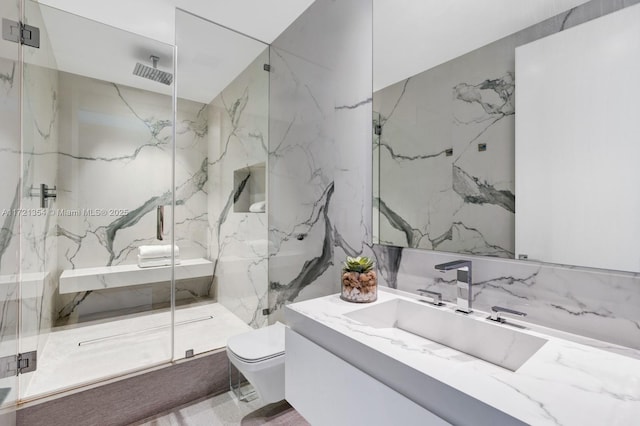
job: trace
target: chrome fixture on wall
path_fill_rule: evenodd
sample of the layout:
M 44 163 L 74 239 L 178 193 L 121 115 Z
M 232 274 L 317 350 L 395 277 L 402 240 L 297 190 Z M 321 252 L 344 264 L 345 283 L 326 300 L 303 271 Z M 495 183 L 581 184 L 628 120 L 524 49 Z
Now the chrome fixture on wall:
M 39 197 L 40 201 L 39 205 L 41 209 L 42 208 L 47 208 L 49 203 L 48 204 L 48 199 L 52 198 L 55 199 L 57 198 L 57 187 L 54 185 L 53 189 L 49 187 L 45 184 L 40 184 L 39 187 L 33 188 L 35 187 L 31 186 L 29 196 L 32 197 Z

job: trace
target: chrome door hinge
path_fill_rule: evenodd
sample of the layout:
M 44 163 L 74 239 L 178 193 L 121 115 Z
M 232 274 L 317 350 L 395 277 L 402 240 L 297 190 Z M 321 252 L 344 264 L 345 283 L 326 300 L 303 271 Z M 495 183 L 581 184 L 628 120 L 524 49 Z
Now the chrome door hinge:
M 40 46 L 40 32 L 39 28 L 4 18 L 2 20 L 2 29 L 3 39 L 32 47 L 39 48 Z
M 33 351 L 29 352 L 0 358 L 0 378 L 4 378 L 18 375 L 24 373 L 35 371 L 37 368 L 37 351 Z

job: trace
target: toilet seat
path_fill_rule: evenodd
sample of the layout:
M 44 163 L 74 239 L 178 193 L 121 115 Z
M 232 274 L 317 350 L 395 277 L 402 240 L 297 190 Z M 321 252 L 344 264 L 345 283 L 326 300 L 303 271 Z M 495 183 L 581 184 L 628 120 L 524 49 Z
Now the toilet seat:
M 245 363 L 252 364 L 262 362 L 284 355 L 285 349 L 284 334 L 285 336 L 285 327 L 281 322 L 277 322 L 273 325 L 231 337 L 227 343 L 227 350 L 237 359 Z

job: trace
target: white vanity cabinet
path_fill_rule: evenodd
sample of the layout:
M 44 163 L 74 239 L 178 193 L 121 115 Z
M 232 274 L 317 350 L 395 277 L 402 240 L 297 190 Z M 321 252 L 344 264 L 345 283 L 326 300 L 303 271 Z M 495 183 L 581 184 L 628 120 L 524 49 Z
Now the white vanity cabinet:
M 315 426 L 367 426 L 412 425 L 431 426 L 450 425 L 446 421 L 427 410 L 333 354 L 287 327 L 285 337 L 286 356 L 285 369 L 285 384 L 286 400 L 308 421 Z

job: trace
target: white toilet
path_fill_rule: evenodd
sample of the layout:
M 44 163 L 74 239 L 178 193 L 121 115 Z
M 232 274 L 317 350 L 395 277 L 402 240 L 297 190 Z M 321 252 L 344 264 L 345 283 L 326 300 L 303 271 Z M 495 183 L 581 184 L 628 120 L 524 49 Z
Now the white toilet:
M 284 382 L 285 340 L 285 327 L 282 323 L 278 322 L 273 325 L 231 337 L 227 343 L 227 354 L 230 361 L 254 387 L 258 394 L 265 403 L 272 403 L 285 399 Z

